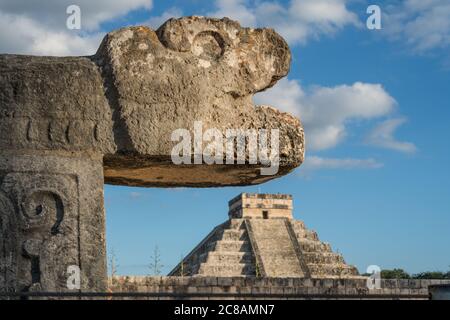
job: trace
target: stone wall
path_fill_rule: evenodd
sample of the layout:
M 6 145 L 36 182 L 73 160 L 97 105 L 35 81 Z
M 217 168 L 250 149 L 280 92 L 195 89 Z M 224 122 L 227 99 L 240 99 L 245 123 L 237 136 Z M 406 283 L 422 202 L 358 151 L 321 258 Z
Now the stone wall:
M 428 299 L 429 293 L 428 289 L 429 285 L 450 284 L 450 280 L 381 280 L 381 289 L 368 290 L 365 279 L 316 279 L 282 278 L 232 277 L 151 277 L 117 276 L 110 279 L 110 291 L 119 298 L 132 299 L 409 299 Z

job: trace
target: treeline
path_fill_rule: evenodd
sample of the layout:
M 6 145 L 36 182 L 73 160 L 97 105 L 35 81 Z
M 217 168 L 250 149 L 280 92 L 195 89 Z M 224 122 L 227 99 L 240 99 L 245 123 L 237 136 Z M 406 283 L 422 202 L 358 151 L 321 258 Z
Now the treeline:
M 446 272 L 436 271 L 428 271 L 415 274 L 410 274 L 405 271 L 402 269 L 393 269 L 391 270 L 382 270 L 381 273 L 381 278 L 384 279 L 434 279 L 445 280 L 449 279 L 450 281 L 450 271 Z

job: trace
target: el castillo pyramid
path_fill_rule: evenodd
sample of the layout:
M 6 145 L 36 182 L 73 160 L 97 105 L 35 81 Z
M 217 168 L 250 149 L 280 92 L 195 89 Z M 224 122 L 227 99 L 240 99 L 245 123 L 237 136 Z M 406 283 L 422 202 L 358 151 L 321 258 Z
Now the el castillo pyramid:
M 347 265 L 341 255 L 333 252 L 330 245 L 320 241 L 316 232 L 307 229 L 302 221 L 293 219 L 292 210 L 292 196 L 277 194 L 255 194 L 243 193 L 229 201 L 229 219 L 215 228 L 170 272 L 168 276 L 203 276 L 226 277 L 247 276 L 276 277 L 329 278 L 347 278 L 358 277 L 358 270 L 353 266 Z

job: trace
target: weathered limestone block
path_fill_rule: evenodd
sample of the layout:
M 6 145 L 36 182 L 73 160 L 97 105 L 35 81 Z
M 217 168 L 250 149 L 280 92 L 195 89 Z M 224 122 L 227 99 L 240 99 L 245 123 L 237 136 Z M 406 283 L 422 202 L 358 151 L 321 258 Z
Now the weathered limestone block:
M 37 57 L 0 54 L 0 290 L 23 291 L 67 291 L 68 266 L 78 266 L 81 270 L 81 290 L 106 290 L 104 227 L 103 183 L 139 186 L 195 186 L 200 187 L 257 184 L 284 175 L 302 163 L 304 156 L 304 133 L 298 119 L 271 107 L 253 106 L 252 95 L 269 87 L 288 73 L 291 56 L 286 42 L 272 30 L 241 28 L 238 23 L 225 18 L 221 20 L 198 17 L 170 19 L 156 31 L 143 27 L 124 28 L 107 35 L 93 57 Z M 260 159 L 254 164 L 192 164 L 174 165 L 171 158 L 172 149 L 178 143 L 170 138 L 175 129 L 186 129 L 195 136 L 195 123 L 201 123 L 202 131 L 215 127 L 225 137 L 226 129 L 279 129 L 279 171 L 274 175 L 262 175 L 260 169 L 264 164 Z
M 121 125 L 115 135 L 120 137 L 119 152 L 105 157 L 105 174 L 107 182 L 137 185 L 180 185 L 209 186 L 257 183 L 273 178 L 263 177 L 258 174 L 257 166 L 244 166 L 238 167 L 217 165 L 208 167 L 192 166 L 172 166 L 169 156 L 174 144 L 169 138 L 175 129 L 185 128 L 193 132 L 194 121 L 202 121 L 203 129 L 216 128 L 223 132 L 228 128 L 245 129 L 280 129 L 280 174 L 285 174 L 303 161 L 303 131 L 297 118 L 268 107 L 255 107 L 252 102 L 253 94 L 272 86 L 289 72 L 291 55 L 286 42 L 271 29 L 242 29 L 239 24 L 227 19 L 220 20 L 195 17 L 168 21 L 156 31 L 145 27 L 125 28 L 109 34 L 105 39 L 95 57 L 104 72 L 104 79 L 111 79 L 110 88 Z M 139 164 L 137 169 L 131 162 Z
M 72 291 L 67 284 L 71 275 L 69 267 L 74 266 L 80 269 L 78 291 L 105 290 L 106 261 L 105 254 L 103 190 L 102 158 L 97 156 L 88 157 L 84 154 L 75 153 L 23 152 L 2 151 L 0 155 L 0 291 L 16 292 L 41 291 L 51 292 Z

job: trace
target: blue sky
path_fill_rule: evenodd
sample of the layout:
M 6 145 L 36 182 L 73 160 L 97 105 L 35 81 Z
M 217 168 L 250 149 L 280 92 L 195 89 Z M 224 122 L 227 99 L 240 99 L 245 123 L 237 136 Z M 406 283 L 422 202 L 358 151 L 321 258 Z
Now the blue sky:
M 450 245 L 450 176 L 446 165 L 450 164 L 448 143 L 449 131 L 450 72 L 445 67 L 446 56 L 437 48 L 422 52 L 408 46 L 407 39 L 393 40 L 377 31 L 351 25 L 332 33 L 292 45 L 293 63 L 289 79 L 297 81 L 304 87 L 332 87 L 360 82 L 381 85 L 396 102 L 394 110 L 379 117 L 346 120 L 346 137 L 333 147 L 308 151 L 307 155 L 328 159 L 373 159 L 380 167 L 354 163 L 347 166 L 338 162 L 333 165 L 308 170 L 304 174 L 301 167 L 290 175 L 257 187 L 243 188 L 165 190 L 106 187 L 107 209 L 107 231 L 109 248 L 113 248 L 119 260 L 119 272 L 126 274 L 148 272 L 145 267 L 149 260 L 154 246 L 158 245 L 166 272 L 178 262 L 182 254 L 188 253 L 213 227 L 226 219 L 227 201 L 240 192 L 290 193 L 295 198 L 295 217 L 305 221 L 308 227 L 317 230 L 322 240 L 330 242 L 335 250 L 341 252 L 349 263 L 355 264 L 362 273 L 371 263 L 386 268 L 401 267 L 412 273 L 427 270 L 448 270 L 450 263 L 448 249 Z M 406 121 L 395 132 L 395 140 L 412 142 L 416 149 L 414 153 L 368 144 L 364 138 L 382 122 L 400 118 Z M 185 15 L 213 13 L 218 7 L 203 5 L 204 1 L 166 1 L 165 5 L 155 4 L 152 15 L 160 15 L 173 6 Z M 357 14 L 361 23 L 365 24 L 367 3 L 351 3 L 348 8 Z
M 365 26 L 367 1 L 325 0 L 260 1 L 232 0 L 203 1 L 199 0 L 168 1 L 130 0 L 95 6 L 88 1 L 79 1 L 88 26 L 79 34 L 59 29 L 58 21 L 64 17 L 52 12 L 52 19 L 42 19 L 43 15 L 31 4 L 19 1 L 0 1 L 0 52 L 60 55 L 92 54 L 104 33 L 125 25 L 144 24 L 156 26 L 171 15 L 225 15 L 238 19 L 246 26 L 271 26 L 287 38 L 293 54 L 292 68 L 288 78 L 254 100 L 259 103 L 269 103 L 299 116 L 304 121 L 308 150 L 305 164 L 289 175 L 257 187 L 242 188 L 182 189 L 148 189 L 105 186 L 108 250 L 113 249 L 118 261 L 120 274 L 149 274 L 148 266 L 154 246 L 160 247 L 163 272 L 167 272 L 215 226 L 227 219 L 227 201 L 242 192 L 287 193 L 294 195 L 295 217 L 304 221 L 308 227 L 317 231 L 321 240 L 328 242 L 363 273 L 369 265 L 376 264 L 383 268 L 399 267 L 413 273 L 428 270 L 450 270 L 450 176 L 449 172 L 450 102 L 450 6 L 447 0 L 374 1 L 382 8 L 382 30 L 368 30 Z M 21 37 L 23 23 L 34 27 L 34 34 Z M 12 41 L 8 28 L 14 28 L 16 40 Z M 53 9 L 57 1 L 47 1 Z

